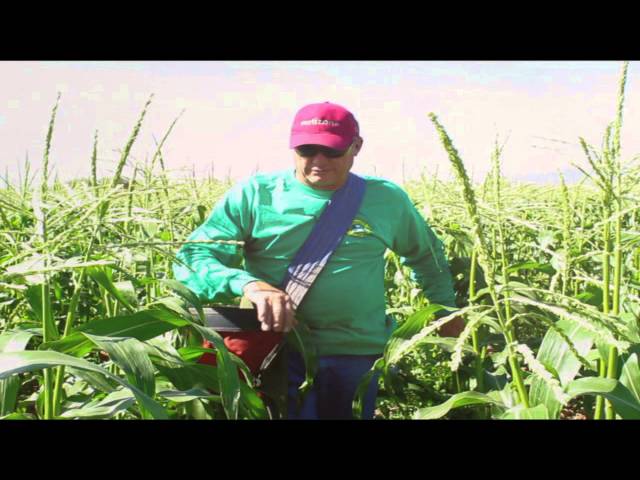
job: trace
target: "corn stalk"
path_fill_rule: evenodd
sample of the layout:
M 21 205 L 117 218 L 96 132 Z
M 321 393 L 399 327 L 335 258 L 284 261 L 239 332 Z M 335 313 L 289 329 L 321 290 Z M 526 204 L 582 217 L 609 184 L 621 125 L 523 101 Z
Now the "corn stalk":
M 522 377 L 515 350 L 513 346 L 517 343 L 511 326 L 507 324 L 499 306 L 495 280 L 495 270 L 492 258 L 490 257 L 483 226 L 479 216 L 474 192 L 462 161 L 450 138 L 444 128 L 439 122 L 435 114 L 430 113 L 429 117 L 439 133 L 443 146 L 447 152 L 457 178 L 463 190 L 463 197 L 467 212 L 470 217 L 478 251 L 478 262 L 485 272 L 490 295 L 495 306 L 499 324 L 505 336 L 508 360 L 519 397 L 525 408 L 529 408 L 528 395 Z

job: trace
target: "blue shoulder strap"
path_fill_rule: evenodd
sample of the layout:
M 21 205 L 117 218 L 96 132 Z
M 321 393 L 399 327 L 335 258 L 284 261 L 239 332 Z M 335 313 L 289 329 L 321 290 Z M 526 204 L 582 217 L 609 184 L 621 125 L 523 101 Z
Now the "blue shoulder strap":
M 355 216 L 359 209 L 366 189 L 366 180 L 350 172 L 346 183 L 339 189 L 335 191 L 305 242 L 296 255 L 288 268 L 283 281 L 280 286 L 291 298 L 297 308 L 335 249 L 336 249 L 349 229 Z

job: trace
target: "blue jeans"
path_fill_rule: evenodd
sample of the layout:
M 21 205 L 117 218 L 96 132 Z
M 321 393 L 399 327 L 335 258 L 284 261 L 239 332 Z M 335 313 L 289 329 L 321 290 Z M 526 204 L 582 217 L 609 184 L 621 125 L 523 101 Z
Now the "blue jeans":
M 364 376 L 382 354 L 370 355 L 340 355 L 322 356 L 318 358 L 318 369 L 312 389 L 305 396 L 300 409 L 298 405 L 298 387 L 304 382 L 305 372 L 304 362 L 300 354 L 294 351 L 288 351 L 288 396 L 287 401 L 288 419 L 353 419 L 352 410 L 352 403 L 358 385 Z M 373 419 L 379 374 L 375 374 L 371 381 L 364 398 L 362 419 Z

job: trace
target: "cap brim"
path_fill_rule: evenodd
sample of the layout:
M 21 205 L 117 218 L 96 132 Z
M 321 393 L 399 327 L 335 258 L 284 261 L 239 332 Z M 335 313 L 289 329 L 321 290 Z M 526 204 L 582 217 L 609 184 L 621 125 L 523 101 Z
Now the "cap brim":
M 343 150 L 349 147 L 352 141 L 352 139 L 345 138 L 331 133 L 324 132 L 322 133 L 318 133 L 312 134 L 308 133 L 292 135 L 290 139 L 290 148 L 292 149 L 302 145 L 311 144 L 320 145 L 339 150 Z

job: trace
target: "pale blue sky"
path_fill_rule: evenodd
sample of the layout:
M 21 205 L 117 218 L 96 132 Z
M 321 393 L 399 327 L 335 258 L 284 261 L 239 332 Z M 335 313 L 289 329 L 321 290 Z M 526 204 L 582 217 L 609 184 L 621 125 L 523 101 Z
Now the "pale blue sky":
M 476 179 L 481 179 L 490 167 L 490 153 L 495 136 L 510 137 L 504 150 L 503 171 L 508 178 L 540 180 L 555 177 L 557 169 L 568 171 L 571 160 L 584 164 L 578 144 L 578 135 L 599 147 L 606 124 L 614 119 L 621 62 L 562 62 L 558 61 L 460 62 L 353 61 L 345 62 L 0 62 L 0 171 L 15 175 L 28 150 L 34 169 L 40 165 L 50 113 L 59 90 L 62 94 L 52 145 L 51 161 L 60 177 L 87 175 L 94 130 L 99 130 L 99 170 L 107 174 L 114 166 L 148 96 L 155 95 L 132 153 L 132 159 L 142 161 L 154 153 L 154 137 L 159 139 L 182 109 L 186 110 L 165 145 L 164 158 L 170 169 L 194 168 L 203 175 L 213 167 L 216 177 L 244 178 L 257 169 L 262 171 L 286 168 L 294 164 L 287 144 L 290 125 L 297 108 L 307 103 L 329 100 L 351 108 L 360 123 L 365 145 L 353 168 L 356 172 L 380 175 L 399 182 L 426 173 L 445 177 L 449 174 L 448 159 L 426 114 L 433 111 L 448 130 L 465 163 Z M 622 141 L 623 155 L 640 154 L 640 142 L 633 134 L 640 120 L 640 71 L 633 61 L 629 69 Z

